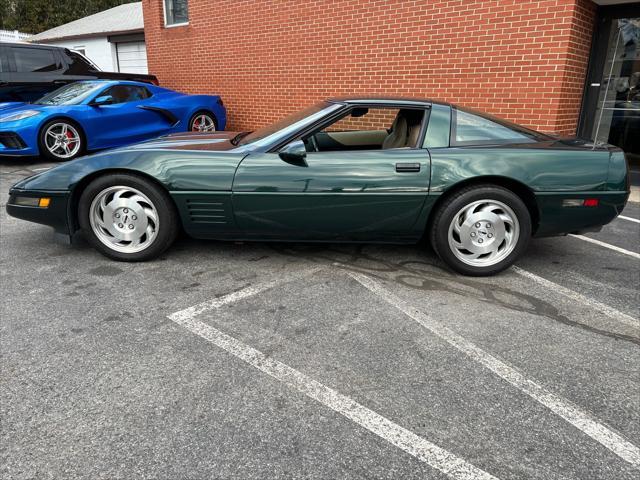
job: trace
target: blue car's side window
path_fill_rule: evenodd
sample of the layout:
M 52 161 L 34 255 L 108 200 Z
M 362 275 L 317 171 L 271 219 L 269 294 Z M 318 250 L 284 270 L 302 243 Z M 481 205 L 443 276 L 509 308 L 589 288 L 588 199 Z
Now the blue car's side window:
M 144 87 L 133 85 L 116 85 L 111 87 L 101 94 L 101 96 L 111 96 L 113 100 L 113 104 L 127 103 L 128 102 L 143 100 L 150 97 L 151 93 Z

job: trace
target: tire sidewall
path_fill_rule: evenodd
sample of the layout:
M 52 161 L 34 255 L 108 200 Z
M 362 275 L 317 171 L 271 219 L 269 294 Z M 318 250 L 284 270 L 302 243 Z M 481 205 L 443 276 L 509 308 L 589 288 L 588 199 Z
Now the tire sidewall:
M 476 276 L 486 276 L 495 274 L 507 268 L 517 260 L 527 248 L 531 235 L 532 227 L 530 214 L 524 202 L 514 193 L 509 190 L 495 186 L 478 186 L 465 189 L 454 195 L 443 204 L 438 211 L 432 227 L 432 245 L 435 251 L 446 264 L 454 270 L 465 275 Z M 500 201 L 510 207 L 515 214 L 519 223 L 519 237 L 515 247 L 511 253 L 501 261 L 493 265 L 485 267 L 475 267 L 467 264 L 458 259 L 452 251 L 448 241 L 449 227 L 455 215 L 465 206 L 475 201 L 484 199 Z
M 110 174 L 97 178 L 86 187 L 79 198 L 78 209 L 78 221 L 82 233 L 89 243 L 104 255 L 112 259 L 122 261 L 145 261 L 155 258 L 165 251 L 174 241 L 178 232 L 178 215 L 174 204 L 168 194 L 159 187 L 148 180 L 138 176 L 124 173 L 122 174 Z M 97 195 L 107 188 L 120 185 L 134 188 L 145 194 L 154 205 L 159 216 L 159 229 L 155 239 L 148 247 L 141 251 L 132 253 L 127 253 L 115 251 L 106 246 L 96 235 L 93 231 L 89 217 L 92 202 Z
M 86 138 L 83 129 L 77 123 L 64 118 L 57 119 L 52 119 L 46 122 L 40 129 L 38 136 L 38 146 L 40 155 L 45 157 L 50 160 L 57 162 L 63 162 L 70 161 L 84 154 L 86 147 Z M 48 128 L 54 123 L 65 123 L 77 130 L 80 137 L 80 147 L 77 153 L 73 157 L 65 158 L 58 157 L 51 153 L 46 146 L 45 135 Z
M 211 118 L 214 124 L 215 128 L 215 132 L 202 132 L 205 133 L 214 133 L 218 131 L 218 124 L 216 116 L 211 112 L 206 110 L 201 110 L 194 113 L 189 120 L 188 129 L 189 132 L 193 132 L 193 124 L 197 116 L 204 115 L 206 115 Z

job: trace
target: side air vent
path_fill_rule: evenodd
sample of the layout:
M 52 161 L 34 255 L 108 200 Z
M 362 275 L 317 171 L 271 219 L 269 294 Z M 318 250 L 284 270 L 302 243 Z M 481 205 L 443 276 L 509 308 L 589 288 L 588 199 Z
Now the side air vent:
M 186 200 L 187 208 L 189 216 L 191 222 L 197 224 L 225 224 L 228 222 L 227 213 L 224 203 L 218 202 L 212 202 L 200 200 Z

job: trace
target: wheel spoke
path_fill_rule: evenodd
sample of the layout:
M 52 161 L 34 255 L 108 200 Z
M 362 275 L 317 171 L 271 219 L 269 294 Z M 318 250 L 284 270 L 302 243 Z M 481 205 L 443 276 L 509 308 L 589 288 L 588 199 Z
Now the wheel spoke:
M 155 211 L 151 209 L 147 208 L 145 208 L 144 211 L 148 220 L 152 220 L 154 224 L 157 224 L 157 217 Z
M 453 225 L 453 229 L 459 236 L 461 228 L 461 224 L 456 220 L 454 220 Z
M 513 225 L 513 219 L 508 215 L 503 213 L 497 216 L 502 220 L 502 222 L 506 224 Z

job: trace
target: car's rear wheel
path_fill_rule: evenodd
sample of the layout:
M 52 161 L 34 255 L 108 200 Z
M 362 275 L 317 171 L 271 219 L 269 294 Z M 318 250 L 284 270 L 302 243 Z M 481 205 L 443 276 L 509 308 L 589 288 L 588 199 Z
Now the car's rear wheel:
M 62 119 L 56 119 L 46 123 L 40 130 L 38 143 L 40 154 L 53 161 L 67 161 L 77 157 L 83 154 L 85 150 L 85 141 L 80 127 L 76 124 L 70 121 Z
M 88 185 L 80 197 L 78 212 L 81 229 L 88 241 L 98 250 L 109 258 L 122 261 L 144 261 L 157 257 L 171 245 L 177 236 L 179 223 L 177 210 L 168 194 L 152 182 L 140 176 L 127 174 L 110 174 L 98 178 Z
M 199 111 L 192 116 L 189 123 L 189 131 L 198 132 L 215 132 L 217 129 L 217 122 L 215 116 L 211 113 L 207 111 Z
M 444 262 L 454 270 L 465 275 L 480 276 L 495 274 L 509 267 L 526 250 L 531 234 L 531 217 L 525 204 L 516 194 L 504 188 L 491 185 L 483 185 L 464 188 L 448 197 L 435 213 L 430 233 L 432 246 Z

